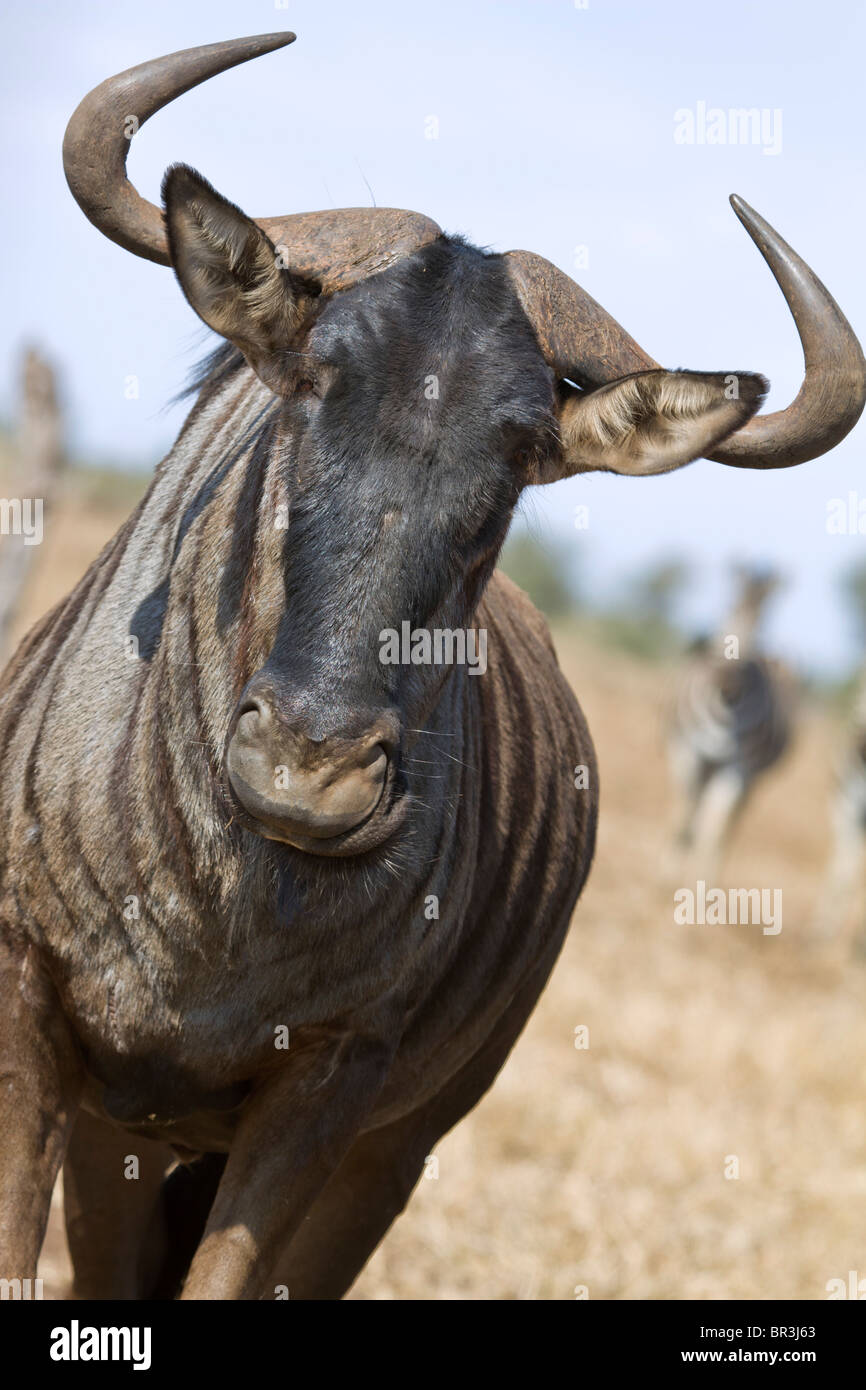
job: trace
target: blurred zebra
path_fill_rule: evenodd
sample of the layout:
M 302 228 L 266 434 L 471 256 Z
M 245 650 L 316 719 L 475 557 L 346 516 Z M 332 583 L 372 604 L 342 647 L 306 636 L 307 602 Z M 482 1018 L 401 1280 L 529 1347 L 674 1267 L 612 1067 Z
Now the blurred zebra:
M 758 654 L 756 635 L 766 603 L 780 583 L 774 573 L 736 569 L 737 600 L 717 636 L 694 644 L 690 661 L 681 676 L 671 712 L 668 741 L 671 770 L 681 795 L 682 807 L 676 842 L 680 863 L 685 855 L 704 879 L 710 883 L 718 869 L 731 832 L 756 778 L 779 760 L 790 743 L 794 688 L 790 674 L 780 664 Z
M 818 936 L 836 939 L 842 946 L 850 946 L 859 924 L 855 911 L 858 899 L 866 840 L 866 665 L 859 674 L 848 731 L 836 767 L 836 783 L 831 812 L 832 832 L 832 849 L 825 879 L 815 911 L 814 928 Z

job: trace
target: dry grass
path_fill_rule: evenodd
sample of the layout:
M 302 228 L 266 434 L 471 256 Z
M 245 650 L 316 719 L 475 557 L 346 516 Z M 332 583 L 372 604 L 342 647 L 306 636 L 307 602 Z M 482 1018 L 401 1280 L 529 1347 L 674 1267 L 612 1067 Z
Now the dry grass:
M 659 734 L 665 675 L 571 636 L 560 641 L 564 667 L 579 693 L 596 740 L 602 775 L 602 819 L 596 863 L 559 964 L 538 1009 L 495 1086 L 474 1113 L 438 1145 L 439 1178 L 422 1180 L 409 1208 L 376 1254 L 350 1296 L 360 1299 L 571 1299 L 582 1285 L 593 1299 L 823 1298 L 828 1279 L 866 1270 L 866 1172 L 864 1168 L 866 1019 L 866 972 L 862 955 L 852 960 L 811 943 L 809 925 L 827 849 L 828 756 L 833 732 L 820 712 L 807 712 L 795 752 L 759 789 L 741 824 L 728 864 L 730 883 L 783 889 L 784 925 L 780 936 L 763 936 L 759 927 L 682 927 L 673 923 L 671 889 L 659 881 L 670 828 L 669 793 Z M 28 623 L 64 592 L 119 521 L 67 503 L 60 526 L 52 526 L 26 608 Z M 69 1275 L 57 1196 L 42 1264 L 47 1295 L 63 1295 Z M 589 1050 L 572 1045 L 578 1024 L 590 1029 Z M 739 1178 L 725 1178 L 731 1155 L 739 1159 Z

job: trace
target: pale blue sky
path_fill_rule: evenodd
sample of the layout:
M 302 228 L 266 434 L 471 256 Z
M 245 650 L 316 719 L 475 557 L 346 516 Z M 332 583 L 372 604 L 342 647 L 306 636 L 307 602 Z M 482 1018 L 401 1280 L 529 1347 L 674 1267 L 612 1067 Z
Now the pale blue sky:
M 113 0 L 20 6 L 4 19 L 0 144 L 7 191 L 0 406 L 8 410 L 12 367 L 23 339 L 38 339 L 64 368 L 76 445 L 131 462 L 153 461 L 171 446 L 185 408 L 163 409 L 209 341 L 167 271 L 126 254 L 98 236 L 65 189 L 59 153 L 66 120 L 85 91 L 113 72 L 177 48 L 245 34 L 292 28 L 297 44 L 215 79 L 153 118 L 133 144 L 129 169 L 140 190 L 155 200 L 164 166 L 177 159 L 191 163 L 252 215 L 367 203 L 369 183 L 379 204 L 411 207 L 495 250 L 524 247 L 543 253 L 581 281 L 655 357 L 672 367 L 763 370 L 772 380 L 771 408 L 786 404 L 800 384 L 801 357 L 793 325 L 768 271 L 727 205 L 730 191 L 742 193 L 809 260 L 865 337 L 863 97 L 864 9 L 847 1 L 696 4 L 694 0 L 590 0 L 585 10 L 568 0 L 440 0 L 436 3 L 330 0 L 174 0 L 127 6 Z M 580 552 L 585 579 L 600 596 L 652 558 L 674 549 L 701 564 L 688 614 L 709 621 L 722 601 L 727 556 L 777 562 L 792 577 L 768 628 L 773 645 L 808 665 L 840 669 L 856 656 L 833 578 L 842 567 L 866 554 L 866 537 L 826 534 L 827 500 L 866 487 L 866 424 L 831 456 L 794 470 L 760 475 L 703 463 L 659 479 L 582 478 L 535 491 L 529 506 L 537 530 L 561 530 Z M 755 107 L 781 112 L 781 153 L 766 155 L 759 145 L 684 145 L 674 142 L 675 111 L 707 107 Z M 570 521 L 579 503 L 590 506 L 590 530 L 576 533 Z M 127 375 L 140 379 L 140 400 L 124 399 Z M 424 138 L 430 115 L 439 118 L 438 140 Z M 587 247 L 587 265 L 575 269 L 577 246 Z

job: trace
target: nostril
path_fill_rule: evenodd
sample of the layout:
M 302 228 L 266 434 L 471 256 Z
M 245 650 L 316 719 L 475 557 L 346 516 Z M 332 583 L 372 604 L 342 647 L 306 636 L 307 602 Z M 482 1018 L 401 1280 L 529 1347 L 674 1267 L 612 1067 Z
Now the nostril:
M 247 697 L 239 707 L 235 724 L 235 737 L 243 741 L 259 738 L 272 719 L 269 707 L 261 700 L 254 697 Z
M 389 763 L 397 758 L 399 743 L 399 734 L 390 728 L 382 721 L 376 724 L 364 738 L 365 750 L 372 757 L 383 755 Z
M 361 770 L 377 771 L 386 769 L 391 757 L 387 748 L 380 740 L 366 749 L 359 759 L 358 766 Z

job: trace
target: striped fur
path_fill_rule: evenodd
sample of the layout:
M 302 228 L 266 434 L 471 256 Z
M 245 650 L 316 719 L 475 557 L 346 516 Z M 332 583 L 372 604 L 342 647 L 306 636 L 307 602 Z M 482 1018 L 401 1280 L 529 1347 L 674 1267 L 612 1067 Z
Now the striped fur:
M 677 839 L 678 847 L 693 857 L 695 870 L 709 880 L 715 874 L 734 824 L 759 776 L 778 762 L 789 746 L 792 731 L 793 689 L 789 675 L 779 664 L 757 653 L 755 635 L 765 603 L 776 584 L 766 577 L 742 576 L 738 600 L 716 640 L 695 652 L 679 680 L 669 726 L 669 754 L 673 774 L 682 796 L 683 808 Z
M 4 675 L 0 692 L 0 817 L 0 924 L 14 951 L 35 950 L 84 1059 L 83 1123 L 122 1122 L 136 1135 L 188 1151 L 227 1151 L 254 1078 L 274 1067 L 274 1028 L 288 1026 L 298 1087 L 304 1090 L 304 1058 L 326 1044 L 339 1056 L 347 1034 L 373 1032 L 400 1043 L 368 1127 L 386 1142 L 401 1123 L 411 1126 L 398 1157 L 409 1191 L 434 1141 L 487 1089 L 553 964 L 593 851 L 597 792 L 592 747 L 582 716 L 557 666 L 544 622 L 510 581 L 495 575 L 481 600 L 476 621 L 488 630 L 488 673 L 479 681 L 455 667 L 423 727 L 407 736 L 406 765 L 415 805 L 398 840 L 358 860 L 319 860 L 254 835 L 234 823 L 219 778 L 227 726 L 240 690 L 268 655 L 284 605 L 281 532 L 272 525 L 276 506 L 292 497 L 278 402 L 236 355 L 211 378 L 143 502 L 73 591 L 25 640 Z M 328 1275 L 291 1268 L 298 1293 L 353 1278 L 352 1256 Z M 591 766 L 590 791 L 574 791 L 573 768 Z M 431 894 L 440 901 L 439 919 L 424 914 Z

